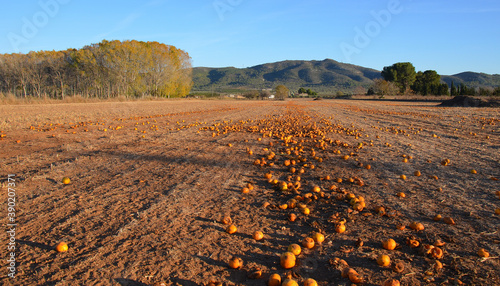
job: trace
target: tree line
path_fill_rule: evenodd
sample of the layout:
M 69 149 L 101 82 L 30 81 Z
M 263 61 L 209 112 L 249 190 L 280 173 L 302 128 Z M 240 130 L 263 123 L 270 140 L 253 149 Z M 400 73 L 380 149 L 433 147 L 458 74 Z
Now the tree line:
M 462 83 L 456 87 L 451 81 L 451 87 L 441 81 L 441 77 L 435 70 L 429 70 L 422 72 L 416 72 L 415 68 L 412 63 L 405 62 L 396 63 L 391 66 L 384 67 L 381 73 L 383 79 L 377 79 L 372 87 L 368 90 L 367 94 L 387 95 L 392 94 L 409 94 L 432 95 L 500 95 L 500 86 L 493 90 L 482 88 L 477 89 L 469 87 Z
M 192 85 L 192 72 L 191 59 L 187 53 L 175 47 L 156 42 L 128 41 L 104 41 L 86 46 L 80 49 L 70 49 L 63 51 L 47 51 L 31 52 L 27 54 L 0 54 L 0 92 L 12 94 L 17 97 L 39 97 L 62 98 L 73 95 L 81 95 L 86 97 L 109 98 L 121 95 L 129 97 L 136 97 L 148 95 L 158 97 L 181 97 L 188 94 Z

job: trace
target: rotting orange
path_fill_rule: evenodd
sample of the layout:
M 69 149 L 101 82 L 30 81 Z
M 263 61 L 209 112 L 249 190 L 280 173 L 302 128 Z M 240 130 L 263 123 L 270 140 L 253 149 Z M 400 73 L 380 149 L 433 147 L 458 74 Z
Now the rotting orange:
M 384 280 L 383 286 L 400 286 L 400 284 L 399 280 L 393 279 L 389 279 L 385 281 Z
M 415 222 L 410 223 L 409 227 L 413 230 L 419 231 L 424 230 L 424 227 L 422 223 L 418 222 L 417 222 L 413 221 Z
M 297 244 L 293 244 L 289 245 L 289 246 L 287 250 L 292 253 L 297 256 L 301 253 L 301 247 Z
M 315 243 L 313 238 L 309 237 L 307 237 L 303 239 L 302 243 L 303 247 L 310 249 L 314 247 Z
M 315 242 L 315 243 L 320 244 L 325 240 L 325 239 L 324 235 L 318 232 L 315 232 L 312 237 Z
M 254 232 L 252 237 L 256 240 L 258 241 L 263 239 L 264 238 L 264 234 L 260 231 L 256 231 Z
M 481 257 L 486 258 L 490 256 L 489 252 L 483 248 L 482 248 L 478 250 L 478 255 Z
M 289 269 L 295 266 L 296 260 L 296 256 L 291 252 L 284 252 L 280 257 L 280 264 L 283 268 L 288 269 Z
M 282 286 L 298 286 L 298 283 L 294 280 L 290 278 L 286 278 L 288 279 L 285 279 L 281 285 Z
M 335 226 L 335 230 L 337 233 L 341 233 L 345 232 L 346 228 L 345 224 L 343 223 L 339 223 Z
M 228 266 L 229 264 L 229 267 L 234 269 L 241 268 L 243 265 L 243 260 L 240 258 L 236 257 L 232 257 L 229 261 Z
M 231 217 L 227 216 L 226 216 L 222 218 L 221 222 L 226 225 L 228 225 L 232 223 L 232 221 Z

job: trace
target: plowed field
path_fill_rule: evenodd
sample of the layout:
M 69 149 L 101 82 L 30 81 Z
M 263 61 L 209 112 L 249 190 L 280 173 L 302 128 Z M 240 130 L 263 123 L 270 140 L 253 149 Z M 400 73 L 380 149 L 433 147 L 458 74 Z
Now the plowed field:
M 183 100 L 177 101 L 37 105 L 33 106 L 0 106 L 0 151 L 2 191 L 0 197 L 2 212 L 2 285 L 210 285 L 266 285 L 270 274 L 289 275 L 301 285 L 306 278 L 314 278 L 319 285 L 351 285 L 350 279 L 341 277 L 342 269 L 353 268 L 364 285 L 381 285 L 390 278 L 399 280 L 402 285 L 500 285 L 500 215 L 495 213 L 500 205 L 500 117 L 498 108 L 442 108 L 433 103 L 390 102 L 334 100 L 308 101 L 209 101 Z M 316 231 L 322 233 L 326 240 L 310 249 L 303 247 L 293 268 L 285 269 L 280 265 L 280 257 L 293 242 L 301 245 L 304 238 L 313 236 Z M 9 243 L 15 240 L 15 278 L 9 277 Z M 227 233 L 223 217 L 230 217 L 237 230 L 234 234 Z M 390 255 L 391 266 L 379 266 L 376 261 L 380 254 Z M 243 266 L 233 270 L 227 264 L 232 257 L 242 258 Z M 390 237 L 398 243 L 394 250 L 383 249 L 382 242 Z M 69 250 L 60 254 L 54 246 L 62 240 L 68 244 Z M 264 232 L 264 239 L 257 241 L 251 235 L 258 230 Z M 413 222 L 422 223 L 424 230 L 412 230 Z M 487 250 L 489 257 L 479 257 L 479 249 Z M 16 199 L 14 209 L 7 210 L 12 197 Z M 261 270 L 261 278 L 250 277 L 252 273 Z M 63 177 L 71 178 L 69 184 L 62 184 Z M 288 219 L 293 212 L 297 218 L 293 222 Z M 9 221 L 8 213 L 14 213 L 14 220 Z M 341 225 L 345 226 L 345 232 L 338 232 Z

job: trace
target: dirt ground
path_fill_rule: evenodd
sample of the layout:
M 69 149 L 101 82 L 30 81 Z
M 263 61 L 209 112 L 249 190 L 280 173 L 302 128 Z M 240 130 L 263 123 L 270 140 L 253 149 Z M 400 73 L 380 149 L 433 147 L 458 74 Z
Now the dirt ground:
M 313 278 L 321 285 L 351 285 L 350 279 L 341 277 L 341 270 L 350 267 L 356 270 L 365 285 L 381 285 L 389 278 L 397 279 L 404 285 L 500 285 L 500 215 L 494 213 L 500 206 L 500 136 L 500 109 L 482 108 L 437 107 L 437 103 L 345 100 L 251 101 L 213 101 L 179 100 L 175 101 L 0 106 L 0 150 L 2 191 L 0 197 L 5 232 L 1 237 L 2 268 L 0 280 L 3 285 L 185 285 L 266 285 L 270 274 L 290 275 L 301 285 L 306 278 Z M 280 264 L 280 256 L 293 243 L 298 243 L 315 232 L 323 233 L 325 241 L 311 249 L 303 248 L 292 269 L 284 269 Z M 15 213 L 15 278 L 8 277 L 9 237 L 8 213 Z M 238 231 L 229 235 L 221 219 L 229 215 Z M 391 266 L 379 266 L 376 261 L 379 254 L 388 254 L 391 260 Z M 244 265 L 232 270 L 227 264 L 233 256 L 242 258 Z M 381 243 L 390 237 L 397 242 L 396 250 L 385 250 Z M 15 190 L 15 210 L 8 210 L 9 187 Z M 58 253 L 54 248 L 61 241 L 68 243 L 69 251 Z M 262 278 L 252 279 L 248 274 L 258 269 L 262 270 Z M 411 222 L 422 222 L 424 230 L 411 230 Z M 264 232 L 264 239 L 257 241 L 251 235 L 258 230 Z M 481 248 L 490 253 L 487 258 L 477 255 Z M 247 193 L 241 193 L 249 182 L 254 188 Z M 433 219 L 439 214 L 455 221 Z M 336 228 L 343 223 L 346 231 L 339 233 Z M 298 217 L 293 223 L 288 218 L 292 212 Z M 62 177 L 70 177 L 71 183 L 63 184 Z M 420 247 L 411 247 L 408 242 L 418 242 Z M 311 214 L 303 214 L 306 206 Z

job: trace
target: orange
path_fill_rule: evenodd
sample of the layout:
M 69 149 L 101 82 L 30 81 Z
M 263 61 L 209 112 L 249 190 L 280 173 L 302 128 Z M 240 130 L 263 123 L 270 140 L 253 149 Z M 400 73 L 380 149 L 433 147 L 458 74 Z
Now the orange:
M 68 251 L 68 246 L 65 242 L 61 242 L 57 244 L 56 249 L 57 252 L 64 252 Z
M 424 230 L 424 227 L 422 223 L 417 222 L 412 222 L 409 226 L 412 230 L 421 231 L 419 230 Z
M 295 280 L 291 279 L 285 279 L 282 284 L 281 286 L 298 286 L 298 284 Z
M 306 279 L 303 283 L 304 286 L 318 286 L 317 282 L 313 279 L 311 278 L 307 278 L 309 279 Z
M 260 231 L 255 231 L 253 234 L 253 238 L 258 241 L 259 240 L 263 239 L 264 236 L 262 232 Z
M 236 232 L 237 231 L 237 227 L 233 224 L 229 225 L 226 229 L 226 232 L 230 234 L 232 234 Z
M 400 286 L 400 284 L 399 280 L 393 279 L 390 279 L 386 280 L 383 284 L 383 286 Z
M 335 230 L 337 233 L 341 233 L 345 232 L 346 228 L 344 224 L 343 223 L 339 223 L 341 224 L 336 225 Z
M 293 244 L 289 245 L 289 246 L 287 250 L 292 253 L 297 256 L 301 253 L 301 247 L 297 244 Z
M 377 259 L 377 264 L 381 266 L 383 266 L 385 267 L 390 265 L 390 257 L 387 255 L 382 255 L 384 254 L 380 255 L 379 255 Z
M 325 239 L 324 235 L 318 232 L 315 232 L 312 237 L 315 242 L 319 244 L 321 244 Z
M 383 248 L 389 250 L 393 250 L 395 249 L 397 245 L 395 241 L 392 239 L 388 239 L 383 242 Z
M 268 286 L 281 286 L 281 277 L 280 275 L 275 273 L 271 275 L 268 281 Z
M 480 257 L 484 257 L 485 258 L 490 256 L 489 252 L 482 248 L 480 250 L 479 248 L 478 254 Z
M 70 178 L 66 177 L 65 176 L 62 180 L 62 183 L 66 185 L 69 184 L 70 184 Z
M 314 247 L 315 243 L 313 239 L 314 238 L 308 237 L 306 237 L 302 242 L 303 247 L 310 249 Z
M 239 268 L 243 266 L 243 262 L 241 258 L 236 257 L 232 257 L 229 262 L 229 267 L 235 269 Z
M 296 256 L 291 252 L 284 252 L 280 257 L 280 264 L 283 268 L 288 269 L 289 269 L 295 266 L 296 260 Z

